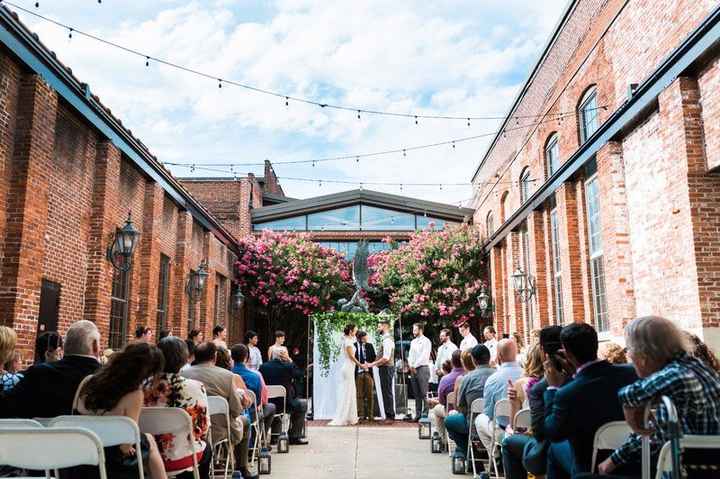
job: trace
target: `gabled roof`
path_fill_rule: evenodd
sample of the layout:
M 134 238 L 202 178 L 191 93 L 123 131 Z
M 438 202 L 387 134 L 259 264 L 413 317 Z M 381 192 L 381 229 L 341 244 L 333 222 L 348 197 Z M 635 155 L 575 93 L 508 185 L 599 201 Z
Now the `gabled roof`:
M 472 218 L 473 210 L 468 208 L 462 208 L 452 205 L 362 189 L 348 191 L 305 199 L 291 201 L 287 203 L 257 208 L 252 211 L 252 222 L 262 222 L 353 205 L 359 203 L 400 211 L 419 214 L 425 214 L 450 221 L 459 222 Z

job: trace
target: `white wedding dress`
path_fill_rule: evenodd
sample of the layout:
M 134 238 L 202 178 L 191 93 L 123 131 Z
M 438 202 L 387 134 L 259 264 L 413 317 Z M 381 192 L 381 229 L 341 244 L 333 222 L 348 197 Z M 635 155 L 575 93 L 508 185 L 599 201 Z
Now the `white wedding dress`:
M 347 347 L 353 347 L 354 343 L 353 339 L 343 336 L 341 356 L 341 380 L 338 387 L 336 410 L 334 418 L 329 424 L 331 426 L 341 426 L 354 425 L 358 423 L 357 404 L 355 378 L 355 362 L 348 356 Z

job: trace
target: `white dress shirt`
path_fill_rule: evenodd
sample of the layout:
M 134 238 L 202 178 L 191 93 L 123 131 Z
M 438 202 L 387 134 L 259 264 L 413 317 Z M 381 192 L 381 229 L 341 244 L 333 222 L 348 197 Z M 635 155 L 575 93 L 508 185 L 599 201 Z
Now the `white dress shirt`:
M 461 341 L 460 346 L 460 350 L 462 351 L 466 351 L 472 348 L 478 344 L 478 342 L 476 338 L 471 334 L 473 333 L 470 333 Z
M 497 356 L 497 348 L 498 340 L 496 339 L 489 339 L 491 340 L 487 340 L 484 344 L 486 346 L 490 352 L 491 357 L 491 361 L 495 361 Z
M 451 341 L 449 340 L 438 347 L 435 365 L 435 370 L 440 371 L 444 362 L 451 359 L 453 352 L 459 348 Z
M 432 345 L 429 339 L 423 335 L 421 335 L 412 340 L 408 358 L 408 363 L 410 367 L 416 369 L 423 366 L 429 366 L 432 364 L 430 360 Z
M 255 346 L 249 345 L 249 360 L 248 367 L 249 369 L 257 371 L 263 362 L 261 353 L 259 349 Z

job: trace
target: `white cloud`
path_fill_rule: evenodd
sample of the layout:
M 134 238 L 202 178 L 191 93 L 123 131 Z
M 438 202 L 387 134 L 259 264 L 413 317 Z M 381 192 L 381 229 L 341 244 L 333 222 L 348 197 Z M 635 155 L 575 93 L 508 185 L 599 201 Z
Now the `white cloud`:
M 42 2 L 41 12 L 116 42 L 218 76 L 293 95 L 380 110 L 480 115 L 504 113 L 560 12 L 562 2 L 448 0 L 425 5 L 411 1 L 340 1 L 282 0 L 252 4 L 230 0 L 209 2 L 169 0 L 151 5 L 141 0 L 123 1 L 123 8 L 71 0 L 59 4 Z M 25 15 L 20 15 L 60 57 L 162 160 L 206 163 L 231 161 L 296 160 L 381 150 L 447 140 L 494 130 L 496 121 L 455 122 L 424 120 L 417 127 L 412 119 L 382 118 L 335 111 L 294 103 L 286 108 L 283 100 L 228 86 L 218 89 L 216 81 L 201 78 L 154 63 L 146 69 L 144 59 L 113 50 L 77 35 L 69 42 L 67 32 Z M 301 166 L 276 165 L 279 175 L 324 178 L 362 178 L 376 181 L 446 183 L 467 182 L 490 139 L 441 148 L 379 158 Z M 470 188 L 403 188 L 402 193 L 451 203 L 471 196 Z M 287 194 L 300 197 L 347 189 L 349 187 L 283 182 Z M 398 193 L 399 188 L 368 187 Z

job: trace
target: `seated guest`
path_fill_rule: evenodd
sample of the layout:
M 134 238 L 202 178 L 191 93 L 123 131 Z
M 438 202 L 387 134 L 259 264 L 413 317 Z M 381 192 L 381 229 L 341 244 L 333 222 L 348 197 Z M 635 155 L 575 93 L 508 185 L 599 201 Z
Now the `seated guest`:
M 258 405 L 262 405 L 262 418 L 266 431 L 269 431 L 276 411 L 276 405 L 268 402 L 268 397 L 267 388 L 260 373 L 252 370 L 248 368 L 249 359 L 249 349 L 244 344 L 237 344 L 232 347 L 231 352 L 234 365 L 233 372 L 241 377 L 247 386 L 255 395 Z M 252 408 L 252 416 L 256 412 Z
M 85 378 L 79 388 L 77 396 L 76 412 L 83 415 L 101 416 L 106 415 L 125 416 L 138 423 L 144 398 L 142 386 L 145 381 L 162 371 L 164 364 L 163 355 L 157 347 L 147 343 L 140 342 L 130 344 L 112 356 L 108 363 L 95 374 Z M 133 473 L 137 470 L 137 464 L 126 463 L 125 458 L 135 454 L 134 444 L 124 444 L 105 448 L 106 464 L 108 471 L 108 477 Z M 167 478 L 163 462 L 154 438 L 150 435 L 144 434 L 141 438 L 142 455 L 148 455 L 147 464 L 152 478 Z
M 192 479 L 193 453 L 198 463 L 201 478 L 209 478 L 213 449 L 206 444 L 210 423 L 205 387 L 201 382 L 183 377 L 179 373 L 180 369 L 187 364 L 188 352 L 186 342 L 179 338 L 170 336 L 163 339 L 157 344 L 165 359 L 164 370 L 144 386 L 144 406 L 149 407 L 167 407 L 184 409 L 191 417 L 193 428 L 193 447 L 189 448 L 186 441 L 178 440 L 173 436 L 163 435 L 156 438 L 166 471 L 172 473 L 186 471 L 174 477 Z
M 221 347 L 227 349 L 226 336 L 226 330 L 224 326 L 220 325 L 216 325 L 213 329 L 212 334 L 213 332 L 213 343 L 219 348 Z
M 191 366 L 195 359 L 195 352 L 196 344 L 192 340 L 188 339 L 185 341 L 188 352 L 188 356 L 187 359 L 186 364 L 181 367 L 181 371 L 185 370 Z
M 690 349 L 689 353 L 690 355 L 699 359 L 712 369 L 719 373 L 720 373 L 720 362 L 714 352 L 696 335 L 691 333 L 685 332 L 690 341 Z
M 548 453 L 547 478 L 567 477 L 590 470 L 594 437 L 598 428 L 608 422 L 623 419 L 623 413 L 617 394 L 621 388 L 635 381 L 637 377 L 631 366 L 623 365 L 613 365 L 597 358 L 598 338 L 595 329 L 587 323 L 576 323 L 563 327 L 561 334 L 562 350 L 551 357 L 544 364 L 545 376 L 548 386 L 544 396 L 546 418 L 544 424 L 546 437 L 553 442 Z
M 46 362 L 32 366 L 24 372 L 24 378 L 12 389 L 0 395 L 0 418 L 26 418 L 41 417 L 45 418 L 71 414 L 73 401 L 78 386 L 85 377 L 96 372 L 100 365 L 98 358 L 100 353 L 100 335 L 95 324 L 91 321 L 81 320 L 71 325 L 67 332 L 65 340 L 65 353 L 63 359 L 53 362 Z
M 543 366 L 544 358 L 542 350 L 539 345 L 533 345 L 528 353 L 528 356 L 523 368 L 523 375 L 513 383 L 513 387 L 508 389 L 508 398 L 511 402 L 511 411 L 510 418 L 514 418 L 517 412 L 523 408 L 523 404 L 528 400 L 527 392 L 544 377 L 544 370 Z M 512 432 L 509 426 L 507 431 Z
M 602 345 L 599 349 L 598 357 L 601 359 L 607 360 L 610 364 L 627 364 L 627 358 L 626 353 L 624 348 L 618 344 L 613 342 L 609 342 Z
M 448 414 L 445 420 L 445 426 L 450 437 L 456 444 L 455 456 L 465 458 L 467 453 L 470 410 L 473 400 L 483 397 L 486 380 L 495 373 L 495 369 L 489 366 L 490 358 L 490 351 L 485 345 L 475 345 L 470 351 L 477 368 L 464 376 L 457 395 L 457 411 Z
M 249 350 L 249 356 L 247 366 L 250 370 L 258 371 L 261 364 L 263 363 L 261 351 L 257 346 L 259 339 L 258 334 L 254 331 L 248 331 L 245 336 L 245 342 Z
M 284 345 L 286 338 L 285 332 L 279 330 L 275 332 L 275 343 L 268 348 L 268 360 L 277 359 L 283 354 L 287 356 L 289 361 L 290 359 L 288 349 Z
M 627 325 L 625 335 L 628 353 L 638 375 L 641 379 L 621 389 L 618 394 L 627 422 L 635 432 L 629 439 L 598 467 L 600 474 L 614 473 L 621 466 L 635 465 L 625 469 L 638 470 L 641 459 L 641 434 L 648 432 L 642 427 L 645 405 L 663 395 L 669 397 L 675 405 L 683 434 L 704 435 L 720 435 L 720 376 L 711 366 L 687 353 L 693 349 L 684 333 L 680 331 L 674 323 L 665 318 L 649 316 L 636 319 Z M 668 426 L 668 412 L 661 402 L 655 415 L 656 426 L 651 435 L 652 464 L 656 464 L 660 447 L 672 438 Z
M 438 432 L 440 437 L 444 442 L 445 434 L 445 422 L 447 403 L 447 394 L 453 392 L 456 379 L 465 374 L 465 370 L 462 365 L 461 358 L 461 351 L 457 349 L 450 354 L 450 361 L 451 369 L 443 374 L 438 385 L 438 398 L 428 400 L 430 410 L 428 414 L 434 430 Z
M 247 388 L 241 378 L 230 371 L 216 366 L 218 347 L 212 342 L 206 342 L 196 347 L 194 365 L 180 372 L 183 377 L 199 381 L 204 384 L 208 396 L 220 396 L 228 400 L 231 419 L 231 430 L 230 441 L 235 449 L 235 459 L 244 478 L 256 477 L 250 474 L 247 468 L 248 462 L 248 447 L 250 431 L 248 418 L 244 414 L 245 409 L 251 404 L 248 396 L 242 393 Z M 213 440 L 217 441 L 227 438 L 228 434 L 225 419 L 218 415 L 211 417 L 211 424 Z
M 158 333 L 158 338 L 157 340 L 159 341 L 165 338 L 166 337 L 172 336 L 171 331 L 167 329 L 160 329 Z
M 139 325 L 136 329 L 135 334 L 135 342 L 145 342 L 150 343 L 152 342 L 153 332 L 151 328 L 143 325 Z
M 543 362 L 553 355 L 561 348 L 560 335 L 562 327 L 558 326 L 547 326 L 538 332 L 539 342 L 536 346 L 540 352 L 540 368 L 529 364 L 538 360 L 534 357 L 537 353 L 531 352 L 526 371 L 527 377 L 533 377 L 537 375 L 539 380 L 534 385 L 532 380 L 528 379 L 524 387 L 531 412 L 531 426 L 529 434 L 514 434 L 507 436 L 503 439 L 501 451 L 505 476 L 508 479 L 526 479 L 530 473 L 536 476 L 545 476 L 547 460 L 547 447 L 544 431 L 545 410 L 543 396 L 548 384 L 543 377 Z M 517 392 L 516 388 L 511 388 L 508 392 L 508 398 L 515 401 Z
M 62 337 L 55 331 L 41 333 L 36 339 L 35 346 L 35 355 L 34 364 L 38 364 L 48 362 L 54 362 L 63 358 L 63 342 Z
M 23 377 L 23 374 L 19 372 L 21 363 L 21 357 L 19 352 L 16 351 L 11 354 L 10 359 L 3 364 L 0 364 L 0 391 L 9 390 L 13 388 Z
M 204 342 L 204 333 L 201 331 L 197 329 L 193 329 L 189 332 L 188 336 L 188 340 L 194 342 L 192 343 L 196 346 Z
M 470 372 L 476 369 L 475 362 L 472 355 L 471 350 L 466 350 L 461 352 L 461 360 L 464 374 L 458 375 L 455 380 L 453 388 L 453 392 L 459 393 L 460 388 L 463 380 L 466 375 Z
M 484 388 L 484 411 L 475 418 L 475 425 L 478 435 L 486 450 L 490 451 L 492 444 L 492 438 L 494 434 L 497 442 L 501 441 L 503 436 L 502 430 L 506 428 L 511 421 L 509 417 L 500 417 L 494 418 L 495 406 L 498 401 L 507 397 L 508 382 L 512 384 L 523 375 L 523 370 L 517 363 L 517 345 L 513 339 L 502 339 L 496 345 L 496 361 L 499 365 L 496 372 L 487 379 Z M 495 425 L 491 422 L 495 418 Z
M 303 427 L 307 408 L 307 400 L 299 398 L 295 386 L 295 381 L 303 378 L 303 371 L 296 366 L 290 359 L 286 352 L 277 351 L 274 358 L 269 361 L 262 364 L 260 371 L 267 385 L 281 385 L 285 387 L 286 393 L 285 403 L 290 416 L 290 428 L 288 432 L 289 444 L 304 445 L 308 443 L 302 436 Z M 275 405 L 278 411 L 282 411 L 283 402 L 280 398 L 270 399 Z M 278 427 L 274 423 L 273 427 Z
M 218 347 L 215 366 L 219 367 L 231 371 L 232 371 L 233 367 L 232 360 L 230 352 L 227 348 L 222 347 Z
M 7 391 L 13 388 L 19 379 L 16 375 L 7 371 L 6 363 L 10 361 L 13 356 L 17 339 L 17 335 L 13 329 L 5 326 L 0 326 L 0 392 Z

